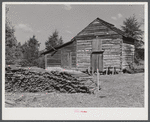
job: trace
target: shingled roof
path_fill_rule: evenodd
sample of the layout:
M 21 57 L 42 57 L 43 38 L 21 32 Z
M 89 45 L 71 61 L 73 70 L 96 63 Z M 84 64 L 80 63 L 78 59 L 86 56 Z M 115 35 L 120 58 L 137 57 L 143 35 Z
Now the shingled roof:
M 75 38 L 81 33 L 91 24 L 95 21 L 97 21 L 97 20 L 105 26 L 114 31 L 120 35 L 124 36 L 125 37 L 130 37 L 130 38 L 132 37 L 128 36 L 122 31 L 114 26 L 114 25 L 107 22 L 99 18 L 97 18 L 93 21 L 81 31 L 73 38 L 71 39 L 72 40 L 61 45 L 55 47 L 55 49 L 58 49 L 65 46 L 66 45 L 67 45 L 75 41 Z M 53 49 L 49 50 L 48 50 L 42 53 L 43 55 L 44 53 L 44 55 L 53 51 L 55 50 Z

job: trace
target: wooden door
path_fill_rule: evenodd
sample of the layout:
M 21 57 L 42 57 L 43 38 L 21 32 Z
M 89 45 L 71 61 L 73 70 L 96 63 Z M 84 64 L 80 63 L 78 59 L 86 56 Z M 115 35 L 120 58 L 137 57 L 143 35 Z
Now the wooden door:
M 92 43 L 92 47 L 91 60 L 91 64 L 92 72 L 98 71 L 96 70 L 99 69 L 99 71 L 103 71 L 103 54 L 102 47 L 102 43 L 100 39 L 93 39 Z
M 97 71 L 98 68 L 100 70 L 98 71 L 103 71 L 103 54 L 99 53 L 92 53 L 91 56 L 91 62 L 92 72 Z
M 92 44 L 92 51 L 101 51 L 102 49 L 102 40 L 97 38 L 95 39 L 93 39 Z

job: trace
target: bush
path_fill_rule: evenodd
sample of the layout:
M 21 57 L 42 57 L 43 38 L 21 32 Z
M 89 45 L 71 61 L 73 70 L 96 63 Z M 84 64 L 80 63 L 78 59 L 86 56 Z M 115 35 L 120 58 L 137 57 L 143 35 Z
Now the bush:
M 144 61 L 140 61 L 138 65 L 135 63 L 134 64 L 134 71 L 135 73 L 139 73 L 144 72 Z
M 134 62 L 138 65 L 142 59 L 143 62 L 144 58 L 144 49 L 140 49 L 136 48 L 135 51 Z
M 5 61 L 6 65 L 14 65 L 15 64 L 15 60 L 7 59 Z
M 42 56 L 37 59 L 38 63 L 38 67 L 43 68 L 45 68 L 45 58 L 46 57 Z
M 28 61 L 29 60 L 23 59 L 19 62 L 18 63 L 18 64 L 24 67 L 31 66 L 33 65 Z
M 127 73 L 131 74 L 136 73 L 140 73 L 144 72 L 144 65 L 145 64 L 141 63 L 136 64 L 138 63 L 131 64 L 133 63 L 128 63 L 129 65 L 129 67 L 125 67 L 127 68 L 123 69 L 123 73 Z M 143 62 L 144 62 L 144 61 L 143 60 Z

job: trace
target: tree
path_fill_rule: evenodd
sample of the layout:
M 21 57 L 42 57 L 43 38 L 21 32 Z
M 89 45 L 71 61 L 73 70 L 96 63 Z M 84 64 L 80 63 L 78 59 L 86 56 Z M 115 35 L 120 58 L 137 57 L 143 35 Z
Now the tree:
M 63 42 L 62 37 L 59 37 L 58 32 L 56 29 L 54 33 L 53 31 L 53 34 L 49 36 L 47 41 L 45 43 L 46 49 L 49 50 L 53 49 L 55 47 L 63 44 Z
M 123 26 L 121 26 L 122 29 L 126 35 L 135 39 L 136 39 L 135 44 L 135 46 L 136 48 L 140 46 L 142 42 L 143 37 L 142 39 L 143 32 L 140 28 L 141 26 L 141 22 L 138 22 L 138 21 L 135 16 L 136 15 L 134 15 L 130 17 L 125 19 L 125 21 L 123 21 Z
M 135 44 L 134 42 L 135 49 L 134 62 L 138 64 L 141 59 L 142 59 L 143 61 L 141 54 L 145 55 L 144 54 L 144 53 L 139 51 L 138 48 L 142 45 L 144 44 L 143 39 L 143 34 L 144 34 L 142 30 L 140 28 L 143 23 L 144 23 L 144 19 L 143 22 L 138 22 L 138 21 L 135 16 L 136 15 L 134 15 L 130 17 L 125 19 L 125 21 L 123 21 L 123 26 L 121 26 L 122 29 L 126 35 L 135 39 Z M 140 60 L 139 58 L 140 56 L 141 58 Z
M 5 54 L 6 58 L 5 57 L 6 63 L 7 64 L 15 64 L 15 60 L 17 59 L 16 56 L 16 50 L 17 42 L 16 38 L 14 34 L 15 32 L 14 28 L 11 24 L 7 16 L 7 14 L 9 10 L 9 8 L 6 8 L 6 14 L 5 29 L 5 46 L 6 50 Z
M 36 61 L 38 58 L 39 52 L 39 48 L 40 44 L 37 40 L 33 34 L 33 37 L 31 38 L 26 42 L 22 45 L 22 50 L 24 59 L 27 60 L 30 64 L 34 64 L 37 65 L 34 63 L 38 63 Z
M 13 26 L 11 24 L 7 16 L 8 12 L 9 12 L 9 8 L 6 8 L 6 15 L 5 28 L 6 26 L 5 31 L 5 45 L 11 47 L 16 46 L 17 42 L 17 41 L 14 35 L 15 31 Z
M 21 60 L 23 57 L 22 46 L 20 42 L 19 42 L 16 47 L 16 54 L 17 60 Z

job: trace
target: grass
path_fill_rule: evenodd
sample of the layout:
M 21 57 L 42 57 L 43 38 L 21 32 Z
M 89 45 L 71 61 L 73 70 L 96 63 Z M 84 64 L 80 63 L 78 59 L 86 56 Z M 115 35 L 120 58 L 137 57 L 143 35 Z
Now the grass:
M 5 104 L 6 107 L 144 107 L 144 73 L 138 73 L 136 74 L 129 74 L 109 75 L 102 75 L 100 76 L 101 86 L 102 89 L 96 94 L 92 94 L 76 93 L 72 94 L 62 93 L 52 92 L 54 93 L 45 93 L 47 92 L 39 93 L 16 93 L 14 94 L 10 93 L 6 93 L 5 96 L 6 100 L 12 101 L 16 105 Z

